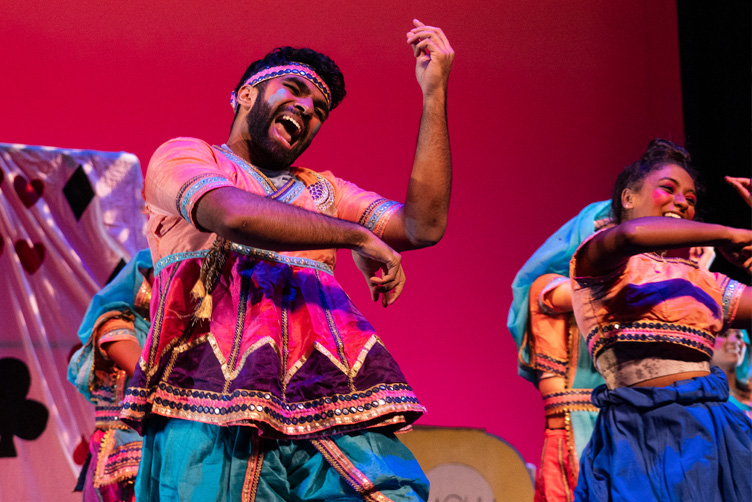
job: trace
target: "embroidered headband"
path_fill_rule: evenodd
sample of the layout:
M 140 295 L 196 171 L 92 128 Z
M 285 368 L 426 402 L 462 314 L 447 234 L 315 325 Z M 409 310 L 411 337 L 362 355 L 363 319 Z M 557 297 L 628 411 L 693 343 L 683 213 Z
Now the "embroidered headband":
M 331 104 L 331 93 L 326 83 L 316 73 L 312 67 L 303 63 L 296 62 L 292 62 L 286 65 L 267 67 L 252 75 L 245 81 L 243 85 L 247 85 L 254 86 L 264 81 L 274 78 L 287 75 L 297 75 L 307 79 L 311 82 L 321 91 L 324 96 L 328 106 Z M 235 90 L 231 94 L 231 105 L 234 111 L 237 105 L 237 96 Z

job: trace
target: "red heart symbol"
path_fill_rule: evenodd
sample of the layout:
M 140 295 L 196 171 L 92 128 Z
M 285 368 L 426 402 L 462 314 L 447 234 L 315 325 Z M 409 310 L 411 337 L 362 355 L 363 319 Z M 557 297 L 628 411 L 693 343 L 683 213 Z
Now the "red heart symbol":
M 30 274 L 34 274 L 39 268 L 44 260 L 45 250 L 44 245 L 40 243 L 36 243 L 32 248 L 26 240 L 20 240 L 15 243 L 15 250 L 21 262 L 24 269 Z
M 19 197 L 24 205 L 28 208 L 34 205 L 42 195 L 44 186 L 41 180 L 36 179 L 29 182 L 21 175 L 17 175 L 14 179 L 14 188 Z
M 80 441 L 74 450 L 73 454 L 73 458 L 74 462 L 78 465 L 83 465 L 88 455 L 89 451 L 89 443 L 82 434 Z

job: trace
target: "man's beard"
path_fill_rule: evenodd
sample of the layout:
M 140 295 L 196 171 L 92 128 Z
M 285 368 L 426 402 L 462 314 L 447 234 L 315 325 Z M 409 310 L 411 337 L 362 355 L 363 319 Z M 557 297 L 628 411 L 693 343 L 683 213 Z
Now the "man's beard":
M 270 137 L 270 130 L 275 114 L 271 107 L 264 98 L 263 90 L 258 95 L 246 120 L 252 148 L 251 147 L 252 162 L 260 168 L 277 171 L 288 169 L 297 158 L 301 155 L 308 145 L 301 136 L 289 150 Z

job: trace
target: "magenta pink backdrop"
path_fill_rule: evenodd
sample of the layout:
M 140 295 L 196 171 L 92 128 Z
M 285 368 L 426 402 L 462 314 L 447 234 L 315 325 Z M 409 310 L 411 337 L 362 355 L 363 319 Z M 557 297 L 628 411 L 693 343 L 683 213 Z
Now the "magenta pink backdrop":
M 450 122 L 455 178 L 449 230 L 439 246 L 404 256 L 408 283 L 402 299 L 386 311 L 370 303 L 365 287 L 344 253 L 337 273 L 352 297 L 378 329 L 429 411 L 421 424 L 480 427 L 509 441 L 529 462 L 538 463 L 543 422 L 541 401 L 533 386 L 517 376 L 515 347 L 505 327 L 514 273 L 545 238 L 588 202 L 607 198 L 615 173 L 637 156 L 654 136 L 683 141 L 675 1 L 669 0 L 578 1 L 504 0 L 347 2 L 322 0 L 316 2 L 142 1 L 117 2 L 28 0 L 0 5 L 3 36 L 0 85 L 0 142 L 133 152 L 146 164 L 153 150 L 162 142 L 177 135 L 200 137 L 216 144 L 225 141 L 232 116 L 228 96 L 248 63 L 277 45 L 307 45 L 332 55 L 345 73 L 349 95 L 298 163 L 316 169 L 331 169 L 338 175 L 400 201 L 404 197 L 420 113 L 420 91 L 414 80 L 413 56 L 404 39 L 413 17 L 443 27 L 457 53 L 450 86 Z

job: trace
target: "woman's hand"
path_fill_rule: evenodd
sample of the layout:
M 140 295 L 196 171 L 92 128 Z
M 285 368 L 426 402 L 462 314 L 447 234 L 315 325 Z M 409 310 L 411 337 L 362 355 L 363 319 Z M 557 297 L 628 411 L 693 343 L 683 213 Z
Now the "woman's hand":
M 726 259 L 731 263 L 745 270 L 752 275 L 752 230 L 747 229 L 729 228 L 731 235 L 728 243 L 718 248 Z
M 750 207 L 752 207 L 752 188 L 750 178 L 734 177 L 726 176 L 725 179 L 737 192 Z

